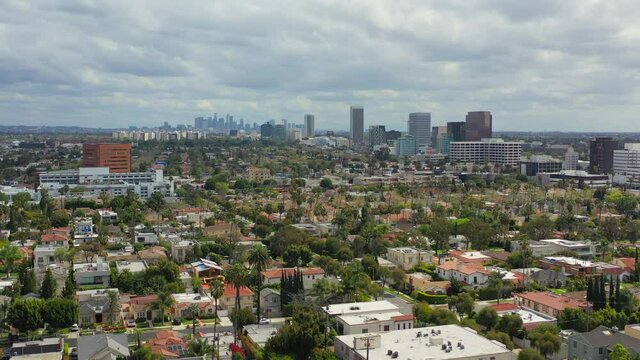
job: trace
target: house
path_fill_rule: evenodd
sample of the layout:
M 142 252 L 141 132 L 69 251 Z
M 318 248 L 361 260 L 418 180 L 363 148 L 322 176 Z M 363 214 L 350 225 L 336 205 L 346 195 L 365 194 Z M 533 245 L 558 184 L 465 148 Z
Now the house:
M 47 233 L 42 235 L 40 239 L 40 243 L 43 245 L 48 245 L 58 247 L 68 247 L 68 237 L 66 234 L 64 235 L 58 233 L 50 232 L 52 233 Z
M 595 274 L 599 271 L 591 261 L 577 259 L 572 257 L 556 256 L 555 257 L 549 256 L 542 258 L 539 262 L 539 266 L 544 269 L 551 269 L 558 270 L 576 277 L 582 277 L 589 275 Z
M 220 265 L 213 261 L 205 259 L 201 259 L 198 261 L 190 263 L 190 270 L 194 277 L 197 277 L 204 281 L 207 281 L 211 279 L 217 278 L 220 276 L 223 269 Z
M 293 276 L 296 270 L 300 269 L 303 279 L 303 287 L 306 291 L 313 289 L 314 284 L 321 279 L 327 279 L 333 281 L 338 280 L 334 277 L 330 277 L 326 276 L 325 271 L 321 268 L 311 267 L 313 268 L 293 268 L 271 269 L 266 270 L 262 272 L 263 284 L 266 285 L 279 285 L 282 276 Z
M 74 228 L 73 237 L 74 241 L 74 245 L 78 246 L 84 243 L 91 242 L 97 239 L 98 235 L 95 231 L 93 222 L 91 218 L 82 218 L 75 221 Z
M 561 253 L 573 253 L 580 258 L 592 258 L 596 253 L 596 248 L 594 244 L 589 241 L 582 242 L 580 241 L 573 241 L 561 239 L 545 239 L 547 240 L 531 241 L 528 245 L 528 249 L 531 251 L 532 255 L 538 257 L 549 256 Z M 512 242 L 512 251 L 522 251 L 520 242 Z
M 149 265 L 155 264 L 159 262 L 159 261 L 163 259 L 167 259 L 167 256 L 165 250 L 162 246 L 153 246 L 146 249 L 142 250 L 138 252 L 138 258 L 145 261 Z
M 569 279 L 569 276 L 561 271 L 549 269 L 545 269 L 531 274 L 529 278 L 535 281 L 539 284 L 545 287 L 564 287 Z
M 406 283 L 409 289 L 414 290 L 422 291 L 426 293 L 433 294 L 446 294 L 448 289 L 450 286 L 450 281 L 433 281 L 431 276 L 427 274 L 421 273 L 414 273 L 410 274 L 407 274 Z
M 336 316 L 336 324 L 337 330 L 339 335 L 361 334 L 373 332 L 384 332 L 409 329 L 413 328 L 415 317 L 411 314 L 403 314 L 397 311 L 383 311 L 375 313 L 357 314 L 348 314 Z
M 500 304 L 493 304 L 489 306 L 497 312 L 497 315 L 501 317 L 505 315 L 517 315 L 523 320 L 523 329 L 530 330 L 544 324 L 551 324 L 555 325 L 557 321 L 556 318 L 533 310 L 528 308 L 519 306 L 513 303 L 502 303 Z
M 263 288 L 260 292 L 260 299 L 261 313 L 263 317 L 268 318 L 277 317 L 281 317 L 282 315 L 281 295 L 279 290 L 268 288 Z
M 486 269 L 482 265 L 475 263 L 465 263 L 454 261 L 448 261 L 436 267 L 436 272 L 441 278 L 446 279 L 454 278 L 471 286 L 478 287 L 484 286 L 492 272 Z
M 58 260 L 55 255 L 57 249 L 62 248 L 60 247 L 49 245 L 37 245 L 34 250 L 34 256 L 35 262 L 34 264 L 37 269 L 43 269 L 49 266 L 49 265 L 58 264 Z
M 171 310 L 174 317 L 191 317 L 192 315 L 189 307 L 194 304 L 198 306 L 199 310 L 198 314 L 201 316 L 205 314 L 213 314 L 215 309 L 215 303 L 209 296 L 197 293 L 190 294 L 186 293 L 171 294 L 174 301 L 174 304 Z
M 112 360 L 118 358 L 131 356 L 128 346 L 127 334 L 104 334 L 99 334 L 83 336 L 78 337 L 78 359 L 107 360 Z
M 460 262 L 465 263 L 482 264 L 486 264 L 492 261 L 492 258 L 478 251 L 462 251 L 454 250 L 450 251 L 449 255 L 456 259 Z
M 225 283 L 224 292 L 223 296 L 220 300 L 219 308 L 225 310 L 229 310 L 233 309 L 235 305 L 236 293 L 236 289 L 234 285 L 230 283 Z M 246 286 L 242 286 L 240 289 L 240 308 L 247 308 L 252 309 L 254 304 L 254 292 Z
M 97 262 L 91 263 L 83 263 L 73 264 L 74 273 L 74 277 L 77 286 L 90 285 L 104 285 L 108 286 L 110 283 L 110 269 L 109 264 L 98 258 Z
M 198 243 L 193 240 L 186 240 L 178 239 L 171 242 L 171 256 L 173 260 L 179 263 L 183 263 L 186 261 L 187 257 L 193 254 L 193 249 Z
M 412 269 L 420 263 L 431 264 L 432 260 L 433 252 L 424 250 L 425 251 L 410 247 L 400 247 L 396 248 L 387 248 L 387 259 L 396 265 L 406 270 Z
M 568 338 L 568 358 L 571 360 L 575 359 L 594 360 L 607 360 L 614 344 L 621 344 L 631 353 L 632 359 L 640 353 L 640 325 L 626 325 L 623 333 L 617 329 L 600 326 L 589 332 L 581 333 L 575 333 Z
M 64 339 L 60 337 L 54 337 L 52 338 L 46 338 L 41 340 L 22 342 L 15 342 L 12 344 L 10 349 L 11 359 L 25 360 L 28 359 L 59 360 L 63 358 Z
M 154 304 L 158 299 L 158 295 L 154 294 L 131 297 L 128 302 L 128 304 L 124 304 L 123 309 L 123 316 L 124 320 L 139 320 L 143 319 L 148 321 L 152 321 L 156 318 L 161 318 L 161 313 L 159 309 L 154 309 Z
M 185 356 L 189 354 L 189 349 L 188 342 L 184 340 L 178 332 L 170 330 L 164 330 L 156 333 L 154 338 L 147 340 L 147 345 L 151 347 L 152 353 L 159 355 L 165 359 L 178 358 Z
M 145 246 L 155 246 L 159 244 L 159 240 L 157 234 L 153 233 L 145 232 L 136 232 L 135 237 L 135 242 L 141 244 Z
M 624 269 L 624 271 L 628 274 L 634 274 L 635 272 L 635 259 L 631 257 L 626 257 L 622 258 L 614 258 L 611 262 L 611 263 L 620 267 Z
M 120 315 L 120 303 L 112 304 L 110 293 L 120 294 L 117 288 L 113 288 L 111 289 L 103 289 L 79 291 L 76 292 L 76 297 L 79 304 L 79 325 L 83 327 L 101 323 L 113 318 L 118 319 Z
M 120 273 L 125 270 L 127 270 L 133 274 L 142 272 L 146 270 L 147 269 L 147 265 L 145 261 L 116 261 L 115 263 L 118 273 Z
M 97 211 L 100 217 L 101 221 L 101 223 L 105 225 L 108 224 L 112 224 L 117 222 L 118 220 L 118 214 L 110 209 L 98 209 Z
M 551 292 L 544 292 L 527 292 L 514 294 L 517 304 L 556 318 L 561 311 L 567 308 L 589 309 L 591 306 L 587 301 L 575 299 L 567 296 L 555 294 Z

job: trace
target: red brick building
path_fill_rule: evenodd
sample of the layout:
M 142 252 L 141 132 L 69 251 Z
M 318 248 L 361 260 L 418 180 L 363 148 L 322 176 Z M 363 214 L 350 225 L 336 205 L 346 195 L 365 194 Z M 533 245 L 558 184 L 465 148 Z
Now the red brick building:
M 131 144 L 103 143 L 85 143 L 83 146 L 83 167 L 108 167 L 111 173 L 126 173 L 131 171 Z

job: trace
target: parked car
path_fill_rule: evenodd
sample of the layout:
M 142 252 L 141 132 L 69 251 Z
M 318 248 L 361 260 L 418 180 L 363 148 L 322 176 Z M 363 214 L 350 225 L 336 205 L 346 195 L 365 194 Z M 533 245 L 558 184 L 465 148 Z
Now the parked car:
M 176 326 L 179 325 L 181 325 L 182 324 L 180 319 L 176 319 L 178 318 L 174 319 L 173 318 L 172 325 Z
M 270 324 L 271 320 L 267 318 L 261 318 L 259 322 L 260 325 L 263 325 Z
M 129 327 L 136 327 L 136 325 L 135 321 L 136 320 L 131 319 L 127 320 L 126 326 Z
M 77 347 L 74 347 L 70 348 L 70 360 L 78 360 L 78 351 Z
M 71 331 L 75 332 L 80 330 L 79 326 L 77 324 L 73 324 L 70 328 L 70 332 Z

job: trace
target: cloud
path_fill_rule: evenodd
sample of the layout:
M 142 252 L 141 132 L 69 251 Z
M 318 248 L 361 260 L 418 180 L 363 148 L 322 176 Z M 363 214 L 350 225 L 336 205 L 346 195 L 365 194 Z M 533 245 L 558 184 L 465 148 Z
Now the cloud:
M 640 80 L 640 28 L 636 23 L 640 10 L 631 0 L 610 2 L 581 0 L 522 2 L 504 0 L 400 1 L 385 0 L 319 1 L 245 1 L 93 0 L 8 0 L 0 3 L 0 124 L 92 125 L 97 127 L 154 126 L 163 122 L 191 124 L 194 117 L 229 113 L 250 123 L 282 118 L 301 123 L 304 113 L 315 113 L 317 128 L 348 129 L 349 104 L 366 106 L 366 125 L 381 124 L 404 131 L 409 111 L 432 111 L 433 125 L 462 120 L 467 111 L 482 109 L 493 111 L 496 130 L 578 130 L 637 131 L 638 84 Z

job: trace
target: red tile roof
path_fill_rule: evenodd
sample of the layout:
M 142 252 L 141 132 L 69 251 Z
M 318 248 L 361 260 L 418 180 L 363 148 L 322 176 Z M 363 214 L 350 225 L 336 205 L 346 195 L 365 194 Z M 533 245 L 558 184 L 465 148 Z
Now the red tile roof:
M 63 241 L 68 241 L 67 237 L 62 235 L 53 233 L 48 233 L 50 234 L 45 234 L 41 236 L 41 241 L 44 242 L 56 242 L 60 241 L 65 242 Z
M 518 298 L 526 299 L 538 304 L 543 305 L 558 311 L 564 310 L 566 308 L 587 308 L 590 306 L 586 301 L 574 299 L 567 296 L 559 295 L 554 294 L 550 292 L 527 292 L 523 293 L 514 295 Z
M 230 283 L 226 283 L 224 289 L 224 296 L 227 297 L 235 297 L 236 293 L 236 287 L 232 284 Z M 246 286 L 242 286 L 241 288 L 240 286 L 240 296 L 253 296 L 254 292 Z
M 409 321 L 414 320 L 414 316 L 411 314 L 407 314 L 409 315 L 401 315 L 392 317 L 391 319 L 395 321 Z
M 283 271 L 287 275 L 293 275 L 296 269 L 294 268 L 284 268 L 282 269 L 270 269 L 262 272 L 262 275 L 266 278 L 281 278 Z M 324 275 L 325 271 L 320 268 L 301 268 L 302 275 Z
M 634 271 L 635 269 L 635 259 L 630 257 L 626 257 L 628 258 L 620 258 L 616 259 L 621 263 L 624 264 L 625 270 L 630 271 Z
M 500 304 L 493 304 L 489 306 L 494 309 L 496 312 L 513 311 L 517 310 L 520 307 L 515 304 L 511 303 L 504 303 Z
M 481 264 L 473 263 L 465 263 L 454 261 L 448 261 L 442 264 L 437 267 L 445 271 L 450 270 L 454 270 L 462 273 L 468 275 L 475 273 L 482 273 L 488 275 L 492 273 L 485 269 Z

